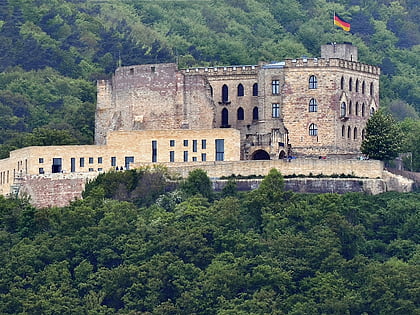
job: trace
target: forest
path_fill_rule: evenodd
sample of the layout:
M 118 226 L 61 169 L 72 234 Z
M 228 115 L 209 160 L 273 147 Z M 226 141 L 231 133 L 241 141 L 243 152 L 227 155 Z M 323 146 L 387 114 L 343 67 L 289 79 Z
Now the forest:
M 419 4 L 417 0 L 348 0 L 228 0 L 166 1 L 120 0 L 2 0 L 0 5 L 0 100 L 1 117 L 0 124 L 0 158 L 5 158 L 11 150 L 29 145 L 88 144 L 93 143 L 96 80 L 110 77 L 117 66 L 147 63 L 175 62 L 182 68 L 191 66 L 256 64 L 260 61 L 280 61 L 286 58 L 319 57 L 321 44 L 333 42 L 351 42 L 359 48 L 360 62 L 381 66 L 380 105 L 393 115 L 404 135 L 401 152 L 411 152 L 408 170 L 420 171 L 420 124 L 419 120 L 420 106 L 420 51 Z M 351 32 L 346 32 L 332 24 L 334 11 L 351 24 Z
M 415 193 L 387 193 L 373 196 L 360 193 L 334 194 L 299 194 L 284 190 L 284 177 L 273 168 L 257 189 L 247 192 L 237 191 L 235 180 L 230 180 L 221 193 L 212 191 L 210 180 L 203 170 L 195 170 L 175 187 L 164 168 L 105 173 L 87 185 L 83 200 L 74 201 L 68 207 L 36 209 L 24 199 L 6 199 L 0 196 L 0 314 L 226 314 L 338 314 L 418 314 L 420 310 L 420 249 L 419 242 L 420 216 L 420 200 Z

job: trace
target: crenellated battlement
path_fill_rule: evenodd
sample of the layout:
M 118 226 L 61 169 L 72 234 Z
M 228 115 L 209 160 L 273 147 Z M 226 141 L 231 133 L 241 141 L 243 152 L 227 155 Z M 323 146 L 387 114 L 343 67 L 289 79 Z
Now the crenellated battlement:
M 256 74 L 258 73 L 259 65 L 239 65 L 237 66 L 226 66 L 204 67 L 200 67 L 183 69 L 179 70 L 186 75 L 197 75 L 214 76 L 227 75 L 232 76 L 230 75 Z

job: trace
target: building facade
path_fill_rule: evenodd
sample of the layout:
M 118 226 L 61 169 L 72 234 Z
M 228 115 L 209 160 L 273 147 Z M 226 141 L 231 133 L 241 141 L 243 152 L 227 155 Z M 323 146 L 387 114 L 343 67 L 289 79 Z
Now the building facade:
M 118 68 L 111 81 L 98 81 L 95 144 L 105 144 L 107 132 L 114 130 L 132 130 L 189 129 L 193 130 L 227 128 L 240 130 L 240 160 L 261 159 L 280 159 L 289 156 L 359 155 L 368 117 L 379 107 L 379 68 L 358 62 L 358 48 L 350 44 L 332 44 L 321 46 L 321 58 L 309 58 L 291 59 L 276 63 L 262 63 L 258 65 L 198 68 L 178 70 L 176 64 L 159 64 L 132 66 Z

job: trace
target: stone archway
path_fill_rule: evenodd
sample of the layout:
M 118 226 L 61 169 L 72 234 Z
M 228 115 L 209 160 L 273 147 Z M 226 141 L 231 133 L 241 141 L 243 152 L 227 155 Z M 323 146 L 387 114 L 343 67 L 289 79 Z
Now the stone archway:
M 252 160 L 270 160 L 270 157 L 268 153 L 264 150 L 260 150 L 262 149 L 255 151 L 252 155 Z
M 285 158 L 286 156 L 286 152 L 284 150 L 281 150 L 280 154 L 279 152 L 279 159 L 281 160 Z

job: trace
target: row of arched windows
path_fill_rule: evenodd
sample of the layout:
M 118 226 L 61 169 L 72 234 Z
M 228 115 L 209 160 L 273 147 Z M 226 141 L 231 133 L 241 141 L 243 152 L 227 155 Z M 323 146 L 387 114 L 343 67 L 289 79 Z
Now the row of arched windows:
M 225 103 L 229 101 L 229 89 L 227 85 L 225 83 L 222 87 L 221 94 L 222 102 Z M 244 96 L 245 94 L 245 89 L 243 85 L 244 84 L 239 83 L 237 86 L 237 96 Z M 252 95 L 254 96 L 258 96 L 258 84 L 256 83 L 254 83 L 252 89 Z M 213 96 L 213 88 L 210 86 L 211 95 Z
M 340 117 L 346 117 L 352 115 L 365 117 L 366 113 L 366 108 L 365 103 L 362 103 L 361 108 L 358 101 L 355 105 L 353 109 L 352 101 L 350 101 L 348 105 L 344 102 L 341 103 L 340 108 Z M 370 115 L 374 114 L 375 110 L 373 107 L 370 110 Z
M 229 112 L 227 108 L 223 108 L 221 114 L 221 121 L 222 121 L 221 125 L 225 127 L 227 127 L 229 124 Z M 240 106 L 237 110 L 237 120 L 240 121 L 244 120 L 245 118 L 245 113 L 243 108 L 241 107 Z M 259 118 L 259 111 L 257 106 L 256 106 L 253 108 L 252 117 L 253 120 L 258 120 Z
M 351 128 L 353 127 L 348 126 L 347 129 L 345 125 L 342 126 L 342 132 L 341 130 L 342 136 L 343 138 L 347 137 L 349 139 L 354 139 L 354 140 L 358 139 L 359 135 L 358 136 L 358 131 L 357 127 Z M 365 129 L 362 129 L 361 136 L 362 141 L 365 137 Z
M 362 94 L 365 94 L 366 90 L 366 86 L 365 81 L 363 81 L 360 83 L 359 79 L 356 79 L 355 83 L 353 83 L 353 78 L 349 78 L 348 85 L 348 89 L 349 91 L 353 91 L 353 86 L 356 93 L 361 91 Z M 346 86 L 345 79 L 344 77 L 341 77 L 341 81 L 340 84 L 341 90 L 344 90 Z M 372 81 L 370 84 L 369 91 L 369 93 L 372 97 L 374 94 L 374 85 Z

